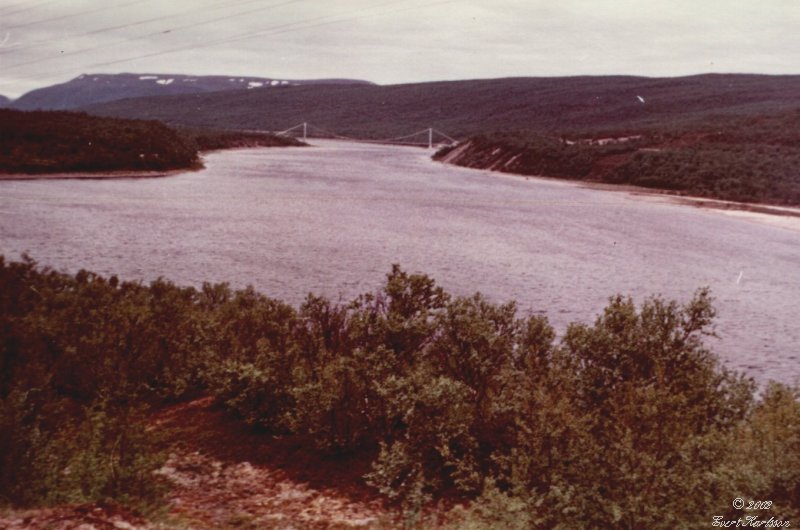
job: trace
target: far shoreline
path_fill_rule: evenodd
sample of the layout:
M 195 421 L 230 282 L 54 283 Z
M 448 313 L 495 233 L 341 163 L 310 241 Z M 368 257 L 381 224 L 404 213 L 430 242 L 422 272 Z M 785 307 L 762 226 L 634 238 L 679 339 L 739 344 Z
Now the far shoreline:
M 619 192 L 625 192 L 634 199 L 688 206 L 765 224 L 781 227 L 800 232 L 800 207 L 774 205 L 763 203 L 748 203 L 688 195 L 680 195 L 667 190 L 662 190 L 622 184 L 614 184 L 594 182 L 583 182 L 577 181 L 576 184 L 583 188 Z
M 741 203 L 700 197 L 686 196 L 677 196 L 666 193 L 655 192 L 651 193 L 630 191 L 628 195 L 640 200 L 649 200 L 698 208 L 729 216 L 800 232 L 800 208 L 779 206 L 757 203 Z
M 720 210 L 732 210 L 788 217 L 800 217 L 800 207 L 776 205 L 765 203 L 755 203 L 741 202 L 690 195 L 682 195 L 669 190 L 622 184 L 617 184 L 597 182 L 576 181 L 581 187 L 611 191 L 624 191 L 636 196 L 651 196 L 668 199 L 674 203 L 694 206 L 701 208 Z
M 698 208 L 765 224 L 782 227 L 791 230 L 800 231 L 800 207 L 773 205 L 765 203 L 745 203 L 699 196 L 681 195 L 666 189 L 649 188 L 627 184 L 618 184 L 579 180 L 541 175 L 530 175 L 482 168 L 468 167 L 432 158 L 431 160 L 451 167 L 474 171 L 481 171 L 494 176 L 506 176 L 511 178 L 538 179 L 552 183 L 556 182 L 592 190 L 627 193 L 629 197 L 638 200 L 646 200 Z
M 98 180 L 162 178 L 184 173 L 202 170 L 204 168 L 183 168 L 181 169 L 176 169 L 157 171 L 129 171 L 125 170 L 101 172 L 56 172 L 34 173 L 0 173 L 0 181 L 19 181 L 42 180 Z
M 34 173 L 5 173 L 0 170 L 0 181 L 58 180 L 103 180 L 126 179 L 144 179 L 169 177 L 184 173 L 196 172 L 205 170 L 204 156 L 223 151 L 242 150 L 283 147 L 310 147 L 309 143 L 295 146 L 269 146 L 252 144 L 254 145 L 240 145 L 229 147 L 218 147 L 199 151 L 200 161 L 197 165 L 181 168 L 162 170 L 122 170 L 89 172 L 73 171 L 61 171 Z

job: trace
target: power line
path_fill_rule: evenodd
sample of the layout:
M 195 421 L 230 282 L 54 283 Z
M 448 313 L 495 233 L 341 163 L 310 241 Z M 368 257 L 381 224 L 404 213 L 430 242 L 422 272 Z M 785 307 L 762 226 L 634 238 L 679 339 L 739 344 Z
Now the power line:
M 189 10 L 185 10 L 180 12 L 117 25 L 105 27 L 73 35 L 71 37 L 82 37 L 95 35 L 117 30 L 153 23 L 180 17 L 191 14 L 196 13 L 198 9 L 194 8 Z M 45 44 L 51 44 L 54 39 L 42 39 L 31 43 L 23 43 L 13 44 L 4 48 L 0 48 L 0 54 L 5 53 L 14 52 L 23 49 L 33 49 Z M 214 11 L 222 9 L 229 9 L 232 7 L 244 5 L 262 1 L 263 0 L 243 0 L 245 1 L 230 2 L 225 5 L 206 8 L 206 11 Z
M 17 10 L 7 11 L 2 13 L 3 16 L 7 16 L 27 11 L 48 5 L 56 2 L 58 0 L 50 0 L 48 1 L 38 2 L 32 5 L 29 4 L 25 7 Z M 22 5 L 26 3 L 24 2 L 16 5 Z
M 113 6 L 106 6 L 89 10 L 62 15 L 46 19 L 42 19 L 9 26 L 3 29 L 8 30 L 16 29 L 33 26 L 37 24 L 41 24 L 73 18 L 79 16 L 87 15 L 109 10 L 110 9 L 118 9 L 128 7 L 133 5 L 151 1 L 152 0 L 135 0 L 124 4 Z
M 249 39 L 255 37 L 279 34 L 299 30 L 303 30 L 365 18 L 382 14 L 388 14 L 406 11 L 410 9 L 422 9 L 456 2 L 458 0 L 446 0 L 408 7 L 375 13 L 363 13 L 376 9 L 405 2 L 408 0 L 393 0 L 355 11 L 356 15 L 327 21 L 331 16 L 316 17 L 276 26 L 232 37 L 184 46 L 136 56 L 84 65 L 83 70 L 128 62 L 136 60 L 170 54 L 182 51 L 204 48 Z M 55 72 L 48 72 L 48 76 L 72 73 L 76 70 L 72 69 Z M 10 83 L 0 81 L 0 85 Z M 117 26 L 125 27 L 130 25 Z
M 288 31 L 295 29 L 306 29 L 301 26 L 309 22 L 314 22 L 331 18 L 330 16 L 322 16 L 290 23 L 284 24 L 234 37 L 224 38 L 197 44 L 197 43 L 152 53 L 110 61 L 91 64 L 84 67 L 85 69 L 113 65 L 140 59 L 175 53 L 176 52 L 208 47 L 229 42 L 235 42 L 257 36 L 267 35 L 281 29 Z M 25 66 L 52 59 L 49 57 L 45 59 L 39 59 L 11 65 L 5 66 L 4 69 L 10 69 Z M 359 11 L 368 11 L 388 5 L 390 5 L 404 2 L 408 0 L 392 0 Z M 328 22 L 324 22 L 320 25 L 345 21 L 351 19 L 341 19 Z M 67 73 L 75 71 L 71 69 L 60 73 Z M 101 47 L 93 47 L 93 51 Z M 351 18 L 361 18 L 363 15 Z M 206 23 L 212 23 L 216 21 L 209 21 Z M 61 54 L 59 57 L 67 54 Z
M 14 9 L 20 6 L 26 5 L 29 2 L 21 1 L 23 2 L 19 2 L 5 6 L 1 8 L 0 9 L 0 14 L 4 15 L 14 11 Z
M 115 43 L 116 44 L 122 44 L 133 41 L 140 40 L 164 34 L 201 26 L 241 16 L 300 2 L 306 0 L 289 0 L 282 3 L 268 5 L 246 11 L 236 13 L 211 19 L 176 27 L 126 39 Z M 49 56 L 4 66 L 4 69 L 11 69 L 47 61 L 59 59 L 64 57 L 77 55 L 88 52 L 95 51 L 101 47 L 93 46 L 59 54 L 58 56 Z
M 175 48 L 128 58 L 93 64 L 93 67 L 113 65 L 140 59 L 153 57 L 193 49 L 203 48 L 245 40 L 255 37 L 285 33 L 297 29 L 303 30 L 377 15 L 374 13 L 363 15 L 358 15 L 305 26 L 306 23 L 331 18 L 327 16 L 319 17 L 298 22 L 285 24 L 233 37 Z M 394 0 L 356 11 L 357 12 L 367 11 L 386 6 L 405 2 L 407 0 Z M 441 2 L 428 3 L 423 6 L 416 6 L 415 8 L 425 8 L 454 2 L 459 0 L 445 0 Z M 405 9 L 390 11 L 397 12 Z

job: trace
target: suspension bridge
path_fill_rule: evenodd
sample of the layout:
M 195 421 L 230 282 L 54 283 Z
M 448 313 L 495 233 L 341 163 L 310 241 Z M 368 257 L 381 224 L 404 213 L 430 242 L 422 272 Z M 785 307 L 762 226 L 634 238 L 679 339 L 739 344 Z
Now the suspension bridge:
M 305 140 L 309 138 L 318 138 L 335 139 L 366 143 L 423 146 L 430 148 L 457 144 L 459 141 L 431 127 L 423 129 L 407 135 L 389 138 L 377 139 L 359 138 L 343 135 L 320 128 L 307 122 L 304 122 L 282 131 L 274 131 L 273 134 L 296 137 Z

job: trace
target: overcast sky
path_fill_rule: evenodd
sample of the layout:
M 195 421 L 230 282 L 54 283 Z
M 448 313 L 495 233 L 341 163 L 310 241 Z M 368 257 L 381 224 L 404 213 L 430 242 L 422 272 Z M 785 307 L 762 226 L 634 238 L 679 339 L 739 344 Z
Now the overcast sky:
M 84 73 L 113 73 L 120 72 L 242 75 L 298 79 L 340 77 L 364 79 L 383 84 L 436 80 L 498 77 L 618 74 L 672 76 L 707 72 L 800 73 L 800 0 L 312 0 L 0 0 L 0 93 L 14 98 L 33 88 L 65 81 Z

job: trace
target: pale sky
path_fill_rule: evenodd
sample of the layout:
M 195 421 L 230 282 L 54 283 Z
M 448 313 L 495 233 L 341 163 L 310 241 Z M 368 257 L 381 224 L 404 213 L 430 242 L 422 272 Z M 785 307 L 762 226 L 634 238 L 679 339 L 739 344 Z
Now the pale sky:
M 800 0 L 247 0 L 0 0 L 0 94 L 16 98 L 28 90 L 71 79 L 83 73 L 154 73 L 244 75 L 290 79 L 355 78 L 386 84 L 439 80 L 523 76 L 598 75 L 611 74 L 673 76 L 712 72 L 800 74 Z

